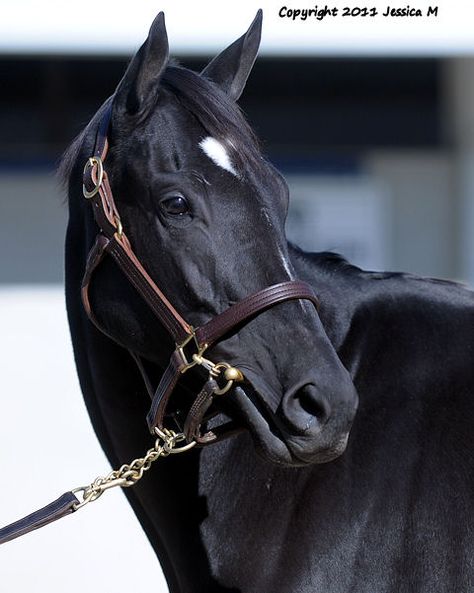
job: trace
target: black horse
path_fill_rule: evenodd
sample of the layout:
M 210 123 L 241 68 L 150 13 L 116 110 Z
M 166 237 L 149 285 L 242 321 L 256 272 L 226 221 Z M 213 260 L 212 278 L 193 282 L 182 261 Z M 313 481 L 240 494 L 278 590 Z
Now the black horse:
M 333 253 L 308 254 L 287 243 L 283 230 L 289 195 L 283 178 L 261 155 L 256 141 L 236 105 L 254 61 L 260 40 L 260 12 L 246 34 L 221 53 L 199 75 L 170 62 L 163 14 L 157 16 L 147 40 L 132 61 L 113 98 L 107 169 L 124 225 L 138 256 L 174 306 L 196 326 L 240 299 L 273 283 L 300 277 L 312 285 L 321 302 L 319 312 L 302 300 L 280 304 L 244 325 L 212 350 L 213 357 L 227 359 L 251 379 L 222 397 L 220 411 L 249 430 L 220 443 L 163 460 L 127 495 L 159 558 L 172 593 L 298 593 L 472 592 L 474 588 L 474 323 L 474 294 L 458 284 L 400 274 L 364 272 Z M 173 348 L 170 339 L 113 261 L 106 258 L 92 280 L 90 296 L 96 318 L 108 336 L 94 327 L 85 314 L 79 295 L 87 254 L 98 231 L 89 205 L 82 196 L 82 168 L 91 154 L 103 107 L 67 152 L 62 167 L 69 180 L 70 218 L 66 243 L 67 305 L 78 371 L 87 406 L 100 441 L 114 467 L 139 455 L 151 445 L 144 420 L 150 400 L 130 350 L 140 354 L 153 378 L 158 380 Z M 186 402 L 192 385 L 181 385 L 175 401 Z

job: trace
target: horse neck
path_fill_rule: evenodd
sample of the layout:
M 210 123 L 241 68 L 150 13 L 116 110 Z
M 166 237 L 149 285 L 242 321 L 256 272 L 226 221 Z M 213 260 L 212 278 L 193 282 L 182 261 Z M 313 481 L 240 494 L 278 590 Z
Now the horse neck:
M 340 256 L 330 253 L 306 253 L 293 245 L 289 244 L 289 250 L 291 261 L 294 266 L 298 277 L 308 282 L 313 288 L 321 303 L 319 314 L 327 335 L 338 353 L 341 348 L 350 329 L 352 318 L 358 302 L 357 295 L 360 289 L 362 281 L 362 273 L 360 269 L 348 263 Z

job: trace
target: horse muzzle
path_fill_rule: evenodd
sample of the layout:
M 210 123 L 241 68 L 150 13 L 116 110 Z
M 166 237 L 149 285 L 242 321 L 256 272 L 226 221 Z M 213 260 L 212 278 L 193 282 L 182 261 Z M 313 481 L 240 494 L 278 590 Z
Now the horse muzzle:
M 348 441 L 350 430 L 357 410 L 358 400 L 357 392 L 348 374 L 338 385 L 337 393 L 332 392 L 327 394 L 313 382 L 305 379 L 284 394 L 276 411 L 272 411 L 269 401 L 275 401 L 275 394 L 258 373 L 254 373 L 251 369 L 245 368 L 246 383 L 234 389 L 231 396 L 238 414 L 249 430 L 257 449 L 263 457 L 279 465 L 298 466 L 327 463 L 340 456 L 345 451 Z

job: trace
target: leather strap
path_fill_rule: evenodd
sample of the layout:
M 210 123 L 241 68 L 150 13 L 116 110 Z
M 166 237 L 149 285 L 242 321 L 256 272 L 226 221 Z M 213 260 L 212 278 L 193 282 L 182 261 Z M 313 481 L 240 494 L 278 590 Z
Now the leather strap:
M 93 313 L 90 301 L 89 294 L 90 283 L 94 272 L 102 260 L 105 254 L 105 249 L 109 241 L 103 234 L 99 233 L 96 238 L 96 240 L 88 256 L 86 266 L 85 273 L 83 277 L 81 289 L 81 295 L 84 308 L 90 320 L 100 329 L 101 329 Z
M 156 285 L 144 268 L 130 247 L 128 242 L 121 238 L 114 236 L 107 245 L 106 250 L 114 259 L 130 281 L 160 321 L 171 335 L 176 343 L 180 343 L 192 332 L 191 328 L 177 312 L 168 300 Z
M 80 502 L 72 492 L 66 492 L 56 500 L 37 511 L 7 526 L 0 529 L 0 545 L 46 525 L 74 512 L 75 510 L 74 506 Z
M 126 237 L 118 238 L 114 236 L 110 239 L 101 233 L 99 233 L 87 259 L 85 273 L 83 278 L 81 292 L 83 305 L 88 316 L 99 329 L 101 329 L 92 311 L 89 294 L 90 284 L 94 273 L 106 253 L 110 254 L 145 301 L 176 341 L 181 342 L 190 334 L 191 328 L 178 314 L 150 277 L 133 252 Z
M 205 384 L 193 403 L 185 422 L 183 431 L 188 442 L 195 440 L 199 444 L 209 444 L 217 439 L 217 435 L 212 431 L 208 431 L 205 435 L 201 435 L 200 428 L 204 417 L 213 402 L 215 392 L 218 388 L 216 381 L 211 378 Z
M 153 397 L 150 410 L 147 415 L 147 423 L 151 433 L 153 433 L 155 427 L 164 428 L 164 417 L 169 399 L 177 384 L 181 375 L 181 370 L 184 363 L 176 350 L 171 356 L 170 361 L 161 379 Z
M 288 281 L 268 287 L 243 299 L 212 319 L 204 325 L 196 329 L 195 332 L 199 345 L 212 345 L 231 330 L 248 321 L 252 318 L 275 305 L 289 300 L 306 299 L 312 302 L 317 309 L 320 305 L 310 285 L 301 281 Z

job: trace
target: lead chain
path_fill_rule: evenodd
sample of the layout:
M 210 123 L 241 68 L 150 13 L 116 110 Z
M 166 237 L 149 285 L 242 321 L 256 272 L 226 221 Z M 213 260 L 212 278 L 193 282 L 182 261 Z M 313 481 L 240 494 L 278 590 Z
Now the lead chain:
M 79 500 L 72 509 L 77 510 L 87 504 L 96 500 L 107 490 L 111 488 L 118 487 L 126 488 L 135 485 L 143 476 L 145 472 L 149 470 L 152 464 L 161 457 L 166 457 L 171 454 L 181 453 L 187 451 L 193 447 L 196 443 L 195 441 L 178 447 L 177 444 L 185 440 L 184 434 L 175 432 L 167 429 L 161 429 L 156 428 L 155 431 L 157 435 L 154 446 L 147 451 L 144 457 L 135 459 L 131 463 L 122 465 L 119 469 L 112 471 L 104 477 L 97 477 L 92 483 L 87 486 L 79 487 L 71 491 L 75 494 L 82 492 L 82 500 Z

